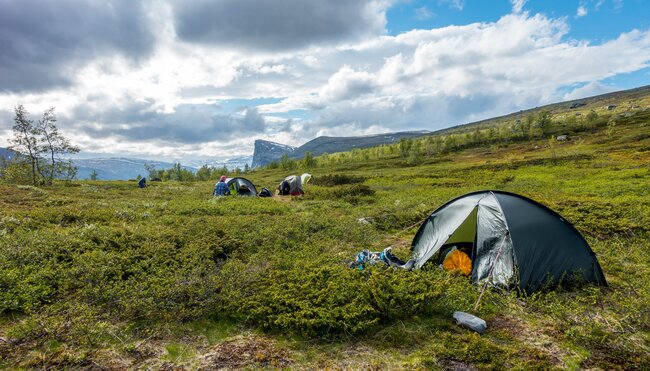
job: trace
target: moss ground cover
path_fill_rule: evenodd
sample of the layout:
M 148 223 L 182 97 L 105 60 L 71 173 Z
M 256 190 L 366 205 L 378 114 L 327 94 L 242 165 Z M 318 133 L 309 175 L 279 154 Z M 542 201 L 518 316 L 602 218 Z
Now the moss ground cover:
M 578 133 L 568 143 L 539 139 L 493 144 L 427 157 L 412 165 L 403 156 L 331 163 L 310 170 L 315 178 L 303 198 L 211 198 L 212 182 L 161 182 L 139 190 L 133 182 L 82 181 L 40 188 L 0 184 L 0 368 L 151 368 L 180 367 L 190 369 L 219 367 L 504 369 L 555 368 L 650 369 L 650 122 L 641 115 L 618 122 L 614 133 L 606 127 Z M 524 194 L 558 211 L 582 232 L 596 253 L 611 286 L 549 289 L 526 297 L 495 291 L 485 295 L 477 314 L 487 319 L 489 330 L 480 336 L 454 326 L 450 314 L 455 310 L 471 311 L 479 290 L 461 277 L 432 268 L 407 272 L 375 267 L 361 271 L 346 266 L 360 249 L 380 250 L 392 244 L 397 255 L 406 259 L 415 229 L 406 229 L 455 196 L 480 189 L 498 189 Z M 255 183 L 272 189 L 286 174 L 282 169 L 265 169 L 245 175 Z

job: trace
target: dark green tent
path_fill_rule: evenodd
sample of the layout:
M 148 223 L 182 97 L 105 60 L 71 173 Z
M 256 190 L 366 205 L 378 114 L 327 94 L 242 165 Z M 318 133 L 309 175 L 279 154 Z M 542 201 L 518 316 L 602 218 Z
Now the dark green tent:
M 421 268 L 429 259 L 439 264 L 447 253 L 454 247 L 466 253 L 472 261 L 471 277 L 475 283 L 488 278 L 491 285 L 506 286 L 516 285 L 525 292 L 530 293 L 547 284 L 557 284 L 566 279 L 580 277 L 585 281 L 606 286 L 605 277 L 593 251 L 580 233 L 567 221 L 546 206 L 522 196 L 507 192 L 486 190 L 467 194 L 448 202 L 432 213 L 419 229 L 412 243 L 415 268 Z

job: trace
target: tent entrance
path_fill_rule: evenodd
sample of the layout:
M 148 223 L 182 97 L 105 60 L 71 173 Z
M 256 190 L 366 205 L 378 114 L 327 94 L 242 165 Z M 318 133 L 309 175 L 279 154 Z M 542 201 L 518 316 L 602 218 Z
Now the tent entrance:
M 470 213 L 462 223 L 444 243 L 441 247 L 435 261 L 439 265 L 450 250 L 455 247 L 469 256 L 472 261 L 476 255 L 476 243 L 477 221 L 478 207 L 474 207 Z

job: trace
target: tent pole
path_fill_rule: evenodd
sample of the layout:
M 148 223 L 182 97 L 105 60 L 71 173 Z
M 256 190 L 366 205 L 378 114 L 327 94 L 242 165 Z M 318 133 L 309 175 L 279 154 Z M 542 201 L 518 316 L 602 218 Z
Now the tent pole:
M 483 285 L 481 289 L 481 291 L 473 309 L 474 312 L 478 311 L 477 310 L 483 295 L 488 285 L 489 281 L 491 277 L 496 263 L 501 255 L 502 249 L 509 233 L 509 231 L 506 231 L 506 233 L 500 245 L 499 249 L 488 274 Z

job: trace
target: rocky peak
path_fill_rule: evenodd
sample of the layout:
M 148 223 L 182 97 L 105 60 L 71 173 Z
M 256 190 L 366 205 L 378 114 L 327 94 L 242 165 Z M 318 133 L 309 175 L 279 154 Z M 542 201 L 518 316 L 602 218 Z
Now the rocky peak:
M 253 168 L 265 165 L 281 158 L 285 154 L 291 155 L 295 149 L 295 147 L 290 146 L 274 142 L 263 140 L 256 140 L 254 146 L 254 151 L 252 163 Z

